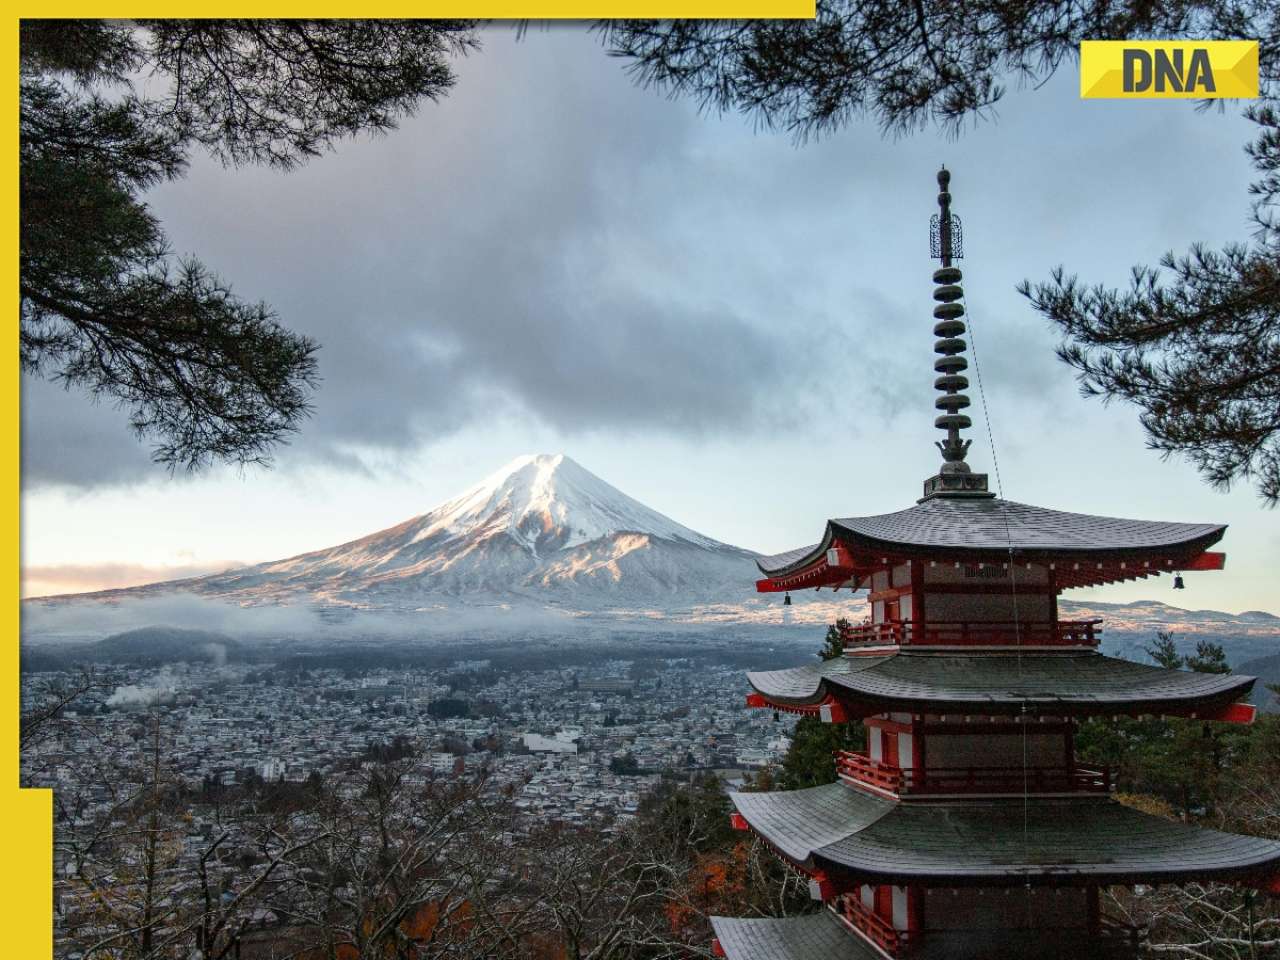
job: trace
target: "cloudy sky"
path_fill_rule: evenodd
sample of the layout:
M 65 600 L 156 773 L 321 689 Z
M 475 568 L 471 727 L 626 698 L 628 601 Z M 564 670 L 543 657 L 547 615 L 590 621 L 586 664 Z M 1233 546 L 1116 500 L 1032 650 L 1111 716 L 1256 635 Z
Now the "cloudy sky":
M 30 595 L 137 583 L 277 558 L 351 539 L 426 511 L 521 453 L 562 452 L 649 505 L 717 539 L 768 552 L 813 542 L 827 516 L 885 512 L 910 505 L 939 458 L 934 448 L 928 218 L 936 210 L 934 172 L 945 161 L 965 233 L 965 286 L 1005 497 L 1057 508 L 1135 517 L 1230 523 L 1227 573 L 1190 576 L 1186 593 L 1173 594 L 1168 580 L 1113 587 L 1094 596 L 1117 601 L 1150 597 L 1197 608 L 1280 610 L 1272 568 L 1280 550 L 1280 515 L 1263 510 L 1246 486 L 1223 495 L 1206 488 L 1187 464 L 1147 452 L 1133 409 L 1084 400 L 1053 352 L 1056 336 L 1013 289 L 1061 264 L 1092 282 L 1125 283 L 1130 267 L 1198 240 L 1214 246 L 1247 236 L 1248 125 L 1232 111 L 1199 113 L 1186 103 L 1079 101 L 1074 65 L 1037 91 L 1012 89 L 995 116 L 952 140 L 932 130 L 886 142 L 868 122 L 807 146 L 637 87 L 581 28 L 562 26 L 517 38 L 507 26 L 489 31 L 483 51 L 460 63 L 457 89 L 386 137 L 353 141 L 298 171 L 228 170 L 207 159 L 149 197 L 178 251 L 196 253 L 247 298 L 268 300 L 288 326 L 320 340 L 322 383 L 315 416 L 270 469 L 170 477 L 127 432 L 124 413 L 39 381 L 24 383 L 24 591 Z M 977 407 L 971 463 L 990 471 L 993 454 Z

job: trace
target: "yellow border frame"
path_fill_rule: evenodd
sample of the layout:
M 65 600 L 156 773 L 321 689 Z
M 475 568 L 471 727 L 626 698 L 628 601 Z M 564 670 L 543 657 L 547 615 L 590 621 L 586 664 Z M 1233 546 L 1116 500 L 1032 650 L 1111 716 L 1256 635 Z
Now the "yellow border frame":
M 49 957 L 52 953 L 52 790 L 19 789 L 19 651 L 20 611 L 19 599 L 20 445 L 18 345 L 16 341 L 0 382 L 0 406 L 8 438 L 3 447 L 4 501 L 11 504 L 3 519 L 4 542 L 3 575 L 12 599 L 4 604 L 5 634 L 13 639 L 3 670 L 4 691 L 0 737 L 3 741 L 3 786 L 0 790 L 0 846 L 6 862 L 0 873 L 0 896 L 10 956 L 25 958 Z M 6 238 L 5 285 L 16 294 L 18 287 L 18 209 L 19 187 L 18 140 L 18 98 L 12 94 L 5 107 L 3 130 L 10 184 L 5 192 L 6 214 L 11 226 Z M 0 42 L 12 78 L 18 78 L 18 20 L 16 16 Z

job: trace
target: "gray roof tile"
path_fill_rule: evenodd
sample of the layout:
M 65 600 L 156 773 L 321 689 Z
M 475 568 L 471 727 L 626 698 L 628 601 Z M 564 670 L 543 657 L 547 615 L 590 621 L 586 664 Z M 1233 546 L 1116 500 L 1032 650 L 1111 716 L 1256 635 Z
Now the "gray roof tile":
M 1159 713 L 1163 709 L 1225 705 L 1250 693 L 1255 677 L 1177 671 L 1110 657 L 1095 652 L 979 653 L 947 654 L 902 651 L 888 656 L 844 657 L 786 670 L 748 673 L 750 685 L 770 700 L 793 705 L 814 704 L 830 695 L 847 702 L 858 702 L 882 709 L 909 709 L 918 712 L 1012 712 L 1026 707 L 1035 713 L 1099 713 L 1111 709 Z
M 845 871 L 866 882 L 936 882 L 943 883 L 1055 880 L 1081 883 L 1239 879 L 1274 871 L 1280 863 L 1280 842 L 1198 828 L 1136 811 L 1109 799 L 1022 799 L 927 803 L 893 803 L 838 783 L 805 790 L 765 794 L 731 794 L 737 808 L 756 831 L 792 860 L 834 873 Z
M 768 838 L 786 856 L 798 862 L 806 861 L 811 853 L 843 838 L 851 832 L 863 829 L 894 810 L 895 803 L 833 784 L 784 792 L 743 792 L 730 795 L 736 808 L 756 830 Z
M 857 936 L 848 931 L 830 911 L 825 909 L 813 914 L 772 919 L 711 918 L 713 929 L 729 960 L 881 960 L 881 955 Z
M 1226 525 L 1181 523 L 1114 518 L 1066 512 L 997 499 L 942 499 L 929 500 L 904 510 L 882 515 L 831 519 L 820 544 L 758 559 L 758 566 L 768 576 L 778 576 L 804 566 L 818 558 L 837 537 L 874 549 L 898 548 L 897 552 L 919 553 L 944 551 L 949 555 L 1014 551 L 1019 558 L 1088 557 L 1110 554 L 1131 556 L 1183 549 L 1191 553 L 1202 551 L 1222 537 Z

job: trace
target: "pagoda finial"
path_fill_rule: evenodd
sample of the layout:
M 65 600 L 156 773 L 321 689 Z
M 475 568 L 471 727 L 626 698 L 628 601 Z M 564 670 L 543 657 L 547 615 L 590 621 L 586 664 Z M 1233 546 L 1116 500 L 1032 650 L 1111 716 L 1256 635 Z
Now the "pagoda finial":
M 937 181 L 939 188 L 938 201 L 941 212 L 931 218 L 931 256 L 936 259 L 940 259 L 944 268 L 952 267 L 952 259 L 963 258 L 961 222 L 958 217 L 953 216 L 950 212 L 951 195 L 949 191 L 950 173 L 943 164 L 937 175 Z
M 935 401 L 935 407 L 943 413 L 935 418 L 935 426 L 946 431 L 945 439 L 936 443 L 943 456 L 943 463 L 938 474 L 925 482 L 925 500 L 935 496 L 989 497 L 986 474 L 973 474 L 965 460 L 971 441 L 960 437 L 960 431 L 972 427 L 971 419 L 960 411 L 970 406 L 970 398 L 962 392 L 970 384 L 962 372 L 969 366 L 963 354 L 966 350 L 964 313 L 961 271 L 952 262 L 963 257 L 961 222 L 951 212 L 950 173 L 943 165 L 937 175 L 939 213 L 932 217 L 930 227 L 931 256 L 941 261 L 942 266 L 932 274 L 935 284 L 934 333 L 937 338 L 933 349 L 939 356 L 934 365 L 937 376 L 934 387 L 942 393 Z

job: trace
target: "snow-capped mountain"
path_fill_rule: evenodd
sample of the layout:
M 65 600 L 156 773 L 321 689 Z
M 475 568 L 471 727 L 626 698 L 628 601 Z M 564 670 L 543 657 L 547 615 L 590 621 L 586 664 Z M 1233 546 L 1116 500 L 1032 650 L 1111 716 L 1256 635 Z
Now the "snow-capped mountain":
M 449 601 L 491 604 L 523 599 L 584 610 L 688 607 L 751 597 L 756 573 L 751 552 L 712 540 L 633 499 L 563 455 L 521 456 L 447 503 L 393 527 L 338 546 L 216 575 L 109 592 L 112 598 L 149 595 L 179 590 L 227 599 L 241 604 L 312 602 L 359 607 L 422 608 Z
M 505 533 L 514 541 L 525 546 L 534 558 L 622 532 L 641 533 L 715 550 L 725 546 L 669 519 L 614 488 L 563 454 L 555 455 L 528 455 L 515 459 L 460 496 L 410 523 L 417 527 L 413 542 L 471 536 L 477 532 Z

